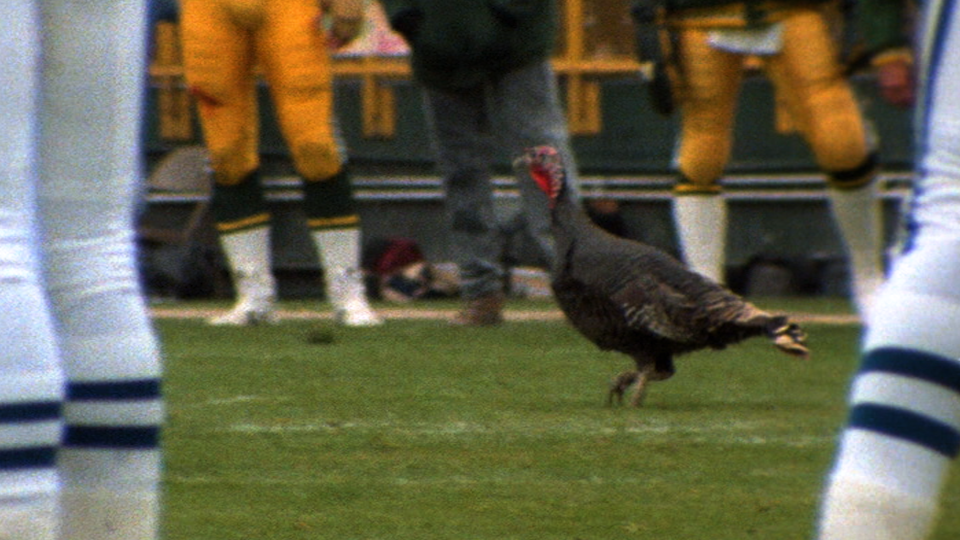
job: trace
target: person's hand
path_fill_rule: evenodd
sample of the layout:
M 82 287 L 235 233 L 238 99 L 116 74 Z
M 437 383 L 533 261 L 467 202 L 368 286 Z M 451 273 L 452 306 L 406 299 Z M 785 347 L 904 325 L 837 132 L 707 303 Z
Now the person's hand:
M 338 50 L 346 46 L 359 36 L 362 30 L 364 19 L 361 17 L 340 17 L 334 16 L 330 27 L 327 33 L 326 41 L 329 47 L 334 50 Z
M 903 107 L 911 107 L 915 101 L 916 83 L 913 64 L 908 53 L 896 53 L 898 54 L 882 55 L 873 61 L 877 76 L 878 89 L 883 99 L 894 106 Z
M 365 17 L 365 8 L 362 0 L 320 0 L 321 19 L 317 21 L 320 28 L 325 28 L 327 46 L 334 50 L 338 50 L 346 46 L 359 36 L 362 30 Z M 324 21 L 330 24 L 325 26 Z

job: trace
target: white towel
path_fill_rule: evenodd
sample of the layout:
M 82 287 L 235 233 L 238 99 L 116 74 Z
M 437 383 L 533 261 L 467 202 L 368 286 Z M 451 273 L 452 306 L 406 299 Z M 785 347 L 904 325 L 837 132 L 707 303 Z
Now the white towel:
M 724 28 L 711 31 L 708 38 L 710 45 L 717 49 L 735 53 L 761 55 L 771 55 L 780 52 L 782 45 L 782 33 L 783 27 L 781 23 L 776 23 L 760 28 Z

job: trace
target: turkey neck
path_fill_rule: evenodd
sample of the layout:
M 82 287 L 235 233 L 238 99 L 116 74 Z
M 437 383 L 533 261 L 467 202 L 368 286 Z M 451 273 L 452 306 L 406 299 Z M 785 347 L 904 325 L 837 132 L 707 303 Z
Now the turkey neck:
M 579 237 L 595 235 L 597 231 L 578 203 L 571 200 L 569 196 L 562 196 L 551 211 L 552 225 L 556 252 L 558 257 L 562 259 L 571 248 L 573 244 Z

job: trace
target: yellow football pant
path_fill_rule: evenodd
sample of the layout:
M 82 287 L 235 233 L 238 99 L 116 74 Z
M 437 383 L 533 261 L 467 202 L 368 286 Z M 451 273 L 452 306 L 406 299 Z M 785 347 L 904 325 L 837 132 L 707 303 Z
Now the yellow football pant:
M 778 93 L 784 100 L 799 130 L 810 147 L 820 168 L 829 174 L 857 170 L 870 160 L 870 152 L 862 116 L 852 91 L 842 72 L 834 39 L 822 14 L 814 9 L 803 9 L 785 18 L 782 48 L 779 53 L 764 58 L 766 72 Z M 742 79 L 745 55 L 714 49 L 708 42 L 709 28 L 680 28 L 677 54 L 680 63 L 676 91 L 681 113 L 681 139 L 678 157 L 679 170 L 688 182 L 678 184 L 677 191 L 710 192 L 718 190 L 717 184 L 730 157 L 737 98 Z M 864 170 L 863 183 L 868 182 L 874 170 Z
M 181 0 L 181 27 L 186 80 L 195 96 L 216 183 L 235 186 L 259 168 L 259 132 L 255 66 L 259 67 L 270 88 L 279 124 L 299 174 L 309 182 L 332 178 L 340 171 L 343 161 L 335 136 L 333 113 L 333 91 L 330 58 L 317 22 L 320 14 L 317 0 Z

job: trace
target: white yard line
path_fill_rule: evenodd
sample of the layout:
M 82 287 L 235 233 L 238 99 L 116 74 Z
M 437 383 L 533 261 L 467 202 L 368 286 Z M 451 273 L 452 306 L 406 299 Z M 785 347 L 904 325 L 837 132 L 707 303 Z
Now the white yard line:
M 814 436 L 787 432 L 758 434 L 763 429 L 762 422 L 728 421 L 706 423 L 702 421 L 676 423 L 650 422 L 627 426 L 612 427 L 601 423 L 559 423 L 550 425 L 518 423 L 505 425 L 458 422 L 443 423 L 403 422 L 367 422 L 359 421 L 331 422 L 263 423 L 247 422 L 232 424 L 215 430 L 240 435 L 256 435 L 269 434 L 293 436 L 335 435 L 346 432 L 380 434 L 391 434 L 401 438 L 448 440 L 465 440 L 495 436 L 505 436 L 538 439 L 560 436 L 624 436 L 641 441 L 682 438 L 686 442 L 747 446 L 826 447 L 834 442 L 833 435 Z

